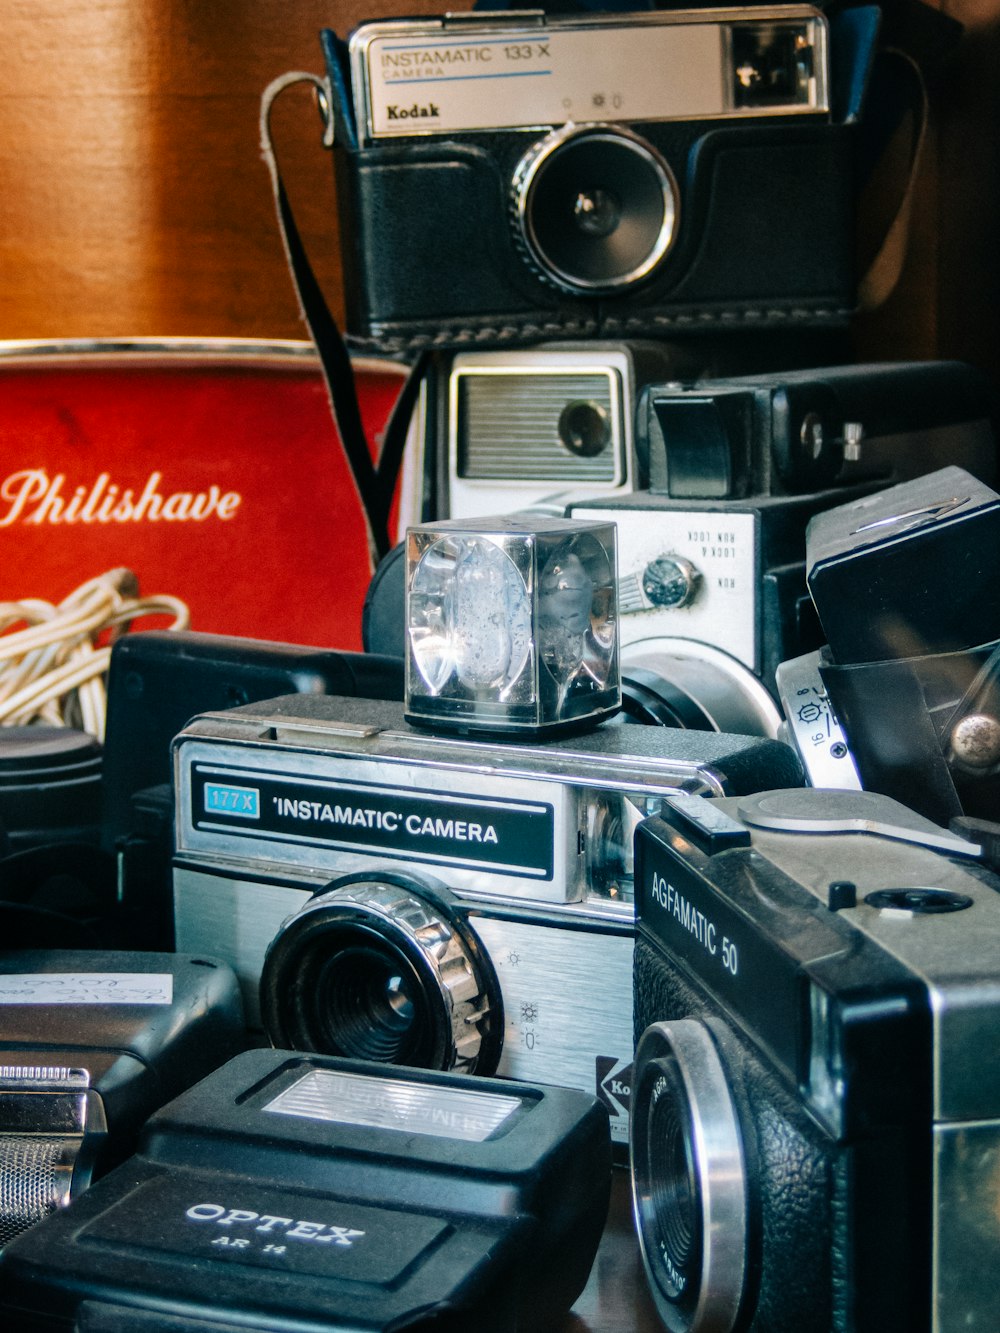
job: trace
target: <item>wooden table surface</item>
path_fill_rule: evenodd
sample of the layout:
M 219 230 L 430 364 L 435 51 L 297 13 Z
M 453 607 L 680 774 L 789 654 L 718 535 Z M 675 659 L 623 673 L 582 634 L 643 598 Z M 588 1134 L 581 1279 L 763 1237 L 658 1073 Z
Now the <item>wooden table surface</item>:
M 632 1220 L 629 1174 L 626 1168 L 615 1167 L 608 1220 L 588 1283 L 569 1316 L 553 1333 L 664 1333 L 650 1298 Z

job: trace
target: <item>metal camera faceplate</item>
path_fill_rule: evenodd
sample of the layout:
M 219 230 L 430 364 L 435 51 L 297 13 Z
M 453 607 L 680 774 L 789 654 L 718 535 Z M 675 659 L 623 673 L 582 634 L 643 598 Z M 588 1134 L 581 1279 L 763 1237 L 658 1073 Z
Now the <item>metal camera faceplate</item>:
M 573 504 L 573 514 L 618 523 L 619 595 L 620 632 L 623 649 L 638 641 L 665 637 L 689 639 L 716 646 L 755 674 L 761 667 L 760 633 L 761 517 L 750 503 L 703 502 L 696 505 L 684 505 L 643 493 L 606 509 L 597 500 Z M 678 573 L 666 586 L 664 564 L 667 560 Z M 767 508 L 764 496 L 758 503 Z
M 770 570 L 773 531 L 787 532 L 803 504 L 798 498 L 765 496 L 745 501 L 708 501 L 693 505 L 641 492 L 608 503 L 600 500 L 573 502 L 573 515 L 617 522 L 619 573 L 619 638 L 623 678 L 646 668 L 666 678 L 704 705 L 718 729 L 775 737 L 782 718 L 768 685 L 768 673 L 791 645 L 783 641 L 776 607 L 798 595 L 798 581 L 786 577 L 792 565 Z
M 250 862 L 314 887 L 331 876 L 368 868 L 373 855 L 400 866 L 423 867 L 446 878 L 454 892 L 566 911 L 621 916 L 625 897 L 603 886 L 619 855 L 629 850 L 630 832 L 618 848 L 608 835 L 617 815 L 627 828 L 677 790 L 718 795 L 724 790 L 723 762 L 743 748 L 749 755 L 754 743 L 736 737 L 660 735 L 644 728 L 613 726 L 556 743 L 528 745 L 437 736 L 405 727 L 400 704 L 322 696 L 293 696 L 278 702 L 288 710 L 268 717 L 265 704 L 196 719 L 175 742 L 178 856 L 236 868 Z
M 444 18 L 375 21 L 356 28 L 349 42 L 357 122 L 366 142 L 397 136 L 560 125 L 567 122 L 731 118 L 764 115 L 828 115 L 826 21 L 812 6 L 759 7 L 752 9 L 725 8 L 620 16 L 554 16 L 538 11 L 507 15 L 449 15 Z M 783 35 L 790 43 L 781 80 L 784 93 L 770 100 L 763 92 L 767 75 L 754 58 L 776 51 Z M 599 89 L 594 87 L 594 69 L 603 71 Z
M 292 696 L 287 702 L 301 716 L 246 717 L 251 707 L 194 721 L 175 742 L 178 858 L 233 871 L 249 866 L 313 890 L 334 875 L 368 869 L 374 859 L 444 877 L 454 893 L 515 904 L 538 905 L 568 916 L 630 918 L 629 890 L 622 873 L 630 866 L 631 829 L 636 821 L 677 790 L 721 794 L 725 780 L 715 762 L 732 753 L 731 738 L 699 737 L 692 743 L 677 735 L 664 750 L 645 729 L 618 727 L 558 744 L 525 746 L 433 736 L 406 729 L 399 704 L 333 698 Z M 668 756 L 669 747 L 690 755 L 701 749 L 706 759 Z
M 977 860 L 978 850 L 896 802 L 874 793 L 801 789 L 707 802 L 711 812 L 702 820 L 697 806 L 671 812 L 666 825 L 654 820 L 638 839 L 636 891 L 642 938 L 654 941 L 664 970 L 697 977 L 722 1025 L 736 1031 L 769 1073 L 795 1092 L 831 1158 L 879 1131 L 890 1140 L 907 1126 L 918 1153 L 911 1169 L 927 1177 L 928 1216 L 923 1236 L 930 1266 L 928 1326 L 945 1333 L 967 1327 L 994 1327 L 1000 1314 L 995 1288 L 983 1280 L 1000 1239 L 994 1184 L 1000 1165 L 1000 1077 L 983 1051 L 991 1049 L 1000 997 L 1000 884 Z M 897 1051 L 909 1050 L 907 1103 L 895 1105 L 883 1065 L 903 1056 L 858 1042 L 854 1025 L 869 1022 L 864 1013 L 897 1014 Z M 855 1245 L 861 1220 L 848 1212 L 841 1221 L 843 1245 Z M 894 1281 L 876 1265 L 869 1279 L 884 1284 Z M 664 1015 L 636 1013 L 641 1024 Z
M 407 726 L 400 703 L 323 695 L 294 695 L 196 718 L 174 742 L 177 855 L 237 868 L 249 860 L 314 886 L 332 873 L 366 868 L 371 855 L 447 873 L 455 891 L 517 903 L 539 903 L 571 914 L 606 909 L 616 917 L 622 910 L 605 882 L 631 838 L 617 847 L 607 831 L 624 811 L 623 828 L 677 791 L 721 796 L 726 789 L 752 791 L 788 783 L 799 771 L 788 747 L 754 737 L 610 724 L 544 744 L 439 735 Z M 492 811 L 531 814 L 535 806 L 542 810 L 541 836 L 502 843 Z M 423 796 L 427 805 L 410 812 L 398 803 Z M 462 831 L 440 829 L 450 821 L 463 823 Z M 520 837 L 527 827 L 514 819 L 514 833 Z M 391 797 L 392 810 L 375 798 Z M 463 799 L 474 807 L 463 814 Z

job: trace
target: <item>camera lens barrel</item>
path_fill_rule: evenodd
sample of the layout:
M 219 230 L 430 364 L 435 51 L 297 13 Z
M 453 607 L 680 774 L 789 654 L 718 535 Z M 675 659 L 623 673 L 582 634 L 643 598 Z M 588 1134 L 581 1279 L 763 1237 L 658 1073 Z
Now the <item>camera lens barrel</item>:
M 695 1019 L 653 1024 L 644 1031 L 636 1053 L 630 1127 L 633 1204 L 642 1257 L 657 1311 L 670 1333 L 726 1333 L 734 1327 L 742 1298 L 747 1265 L 748 1218 L 745 1164 L 739 1124 L 722 1064 L 707 1026 Z
M 487 954 L 460 914 L 390 873 L 384 877 L 367 875 L 334 881 L 285 922 L 267 951 L 260 982 L 261 1015 L 268 1037 L 275 1046 L 384 1063 L 492 1075 L 499 1061 L 503 1030 L 503 1012 L 499 984 Z
M 652 145 L 622 126 L 597 124 L 580 126 L 569 124 L 544 137 L 525 154 L 513 175 L 511 203 L 516 235 L 542 276 L 562 289 L 578 294 L 615 294 L 645 279 L 666 255 L 675 241 L 679 199 L 676 181 L 666 161 Z

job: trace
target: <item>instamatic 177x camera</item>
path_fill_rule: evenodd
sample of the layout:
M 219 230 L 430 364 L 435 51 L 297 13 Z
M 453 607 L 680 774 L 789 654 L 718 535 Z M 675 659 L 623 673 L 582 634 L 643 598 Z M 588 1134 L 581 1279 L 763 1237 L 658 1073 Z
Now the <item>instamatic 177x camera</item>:
M 784 5 L 610 15 L 465 14 L 363 23 L 344 42 L 324 31 L 344 261 L 348 332 L 360 343 L 396 351 L 410 347 L 531 343 L 559 337 L 630 337 L 690 330 L 842 325 L 854 304 L 852 126 L 857 107 L 832 108 L 828 20 L 811 5 Z
M 879 793 L 799 789 L 717 801 L 672 799 L 636 832 L 636 1060 L 632 1108 L 632 1172 L 636 1215 L 646 1270 L 657 1307 L 671 1333 L 831 1333 L 985 1333 L 1000 1326 L 1000 1291 L 993 1275 L 1000 1236 L 996 1186 L 1000 1164 L 1000 1069 L 993 1055 L 1000 988 L 1000 882 L 978 859 L 981 850 Z
M 193 720 L 175 743 L 177 805 L 174 898 L 178 947 L 211 950 L 231 963 L 244 985 L 252 1022 L 260 1011 L 274 1045 L 386 1062 L 550 1082 L 598 1093 L 613 1112 L 612 1135 L 624 1143 L 632 1035 L 631 1008 L 633 927 L 631 856 L 634 825 L 668 794 L 750 790 L 798 779 L 792 750 L 774 741 L 608 724 L 593 733 L 543 745 L 434 736 L 406 726 L 401 704 L 320 696 L 292 696 Z

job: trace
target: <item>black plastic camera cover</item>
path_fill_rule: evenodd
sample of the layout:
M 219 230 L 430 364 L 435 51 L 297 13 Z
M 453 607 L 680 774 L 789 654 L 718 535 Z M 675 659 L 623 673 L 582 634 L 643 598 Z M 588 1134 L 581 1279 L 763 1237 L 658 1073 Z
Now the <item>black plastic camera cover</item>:
M 226 1330 L 433 1330 L 437 1333 L 549 1330 L 577 1297 L 589 1274 L 606 1215 L 612 1171 L 607 1114 L 600 1102 L 582 1092 L 269 1051 L 245 1052 L 158 1113 L 148 1124 L 137 1156 L 6 1249 L 0 1261 L 0 1311 L 18 1326 L 72 1327 L 142 1327 Z
M 962 468 L 949 466 L 817 515 L 810 522 L 806 536 L 807 581 L 835 662 L 872 662 L 968 649 L 1000 638 L 1000 584 L 996 578 L 997 552 L 1000 547 L 1000 495 Z
M 170 781 L 170 745 L 175 734 L 198 712 L 230 708 L 285 693 L 331 693 L 379 698 L 403 698 L 402 663 L 374 654 L 339 651 L 231 636 L 189 632 L 148 631 L 122 636 L 112 651 L 108 685 L 108 714 L 104 786 L 104 844 L 109 847 L 132 828 L 131 797 L 140 790 Z
M 127 1157 L 134 1149 L 141 1126 L 152 1112 L 247 1045 L 241 998 L 235 974 L 223 961 L 189 955 L 46 949 L 0 953 L 0 1245 L 23 1230 Z M 70 1104 L 74 1097 L 87 1101 L 77 1117 Z
M 806 533 L 808 585 L 828 641 L 817 664 L 823 685 L 848 741 L 863 787 L 902 801 L 941 825 L 962 815 L 995 821 L 1000 790 L 1000 700 L 997 645 L 1000 640 L 1000 584 L 996 578 L 1000 533 L 1000 495 L 961 467 L 950 466 L 815 516 Z
M 203 711 L 220 710 L 290 692 L 402 699 L 404 662 L 374 653 L 330 650 L 248 638 L 183 631 L 147 631 L 123 636 L 113 647 L 108 682 L 108 719 L 104 756 L 102 846 L 117 862 L 117 889 L 123 944 L 138 949 L 165 949 L 173 946 L 169 867 L 172 843 L 171 741 L 193 715 Z

